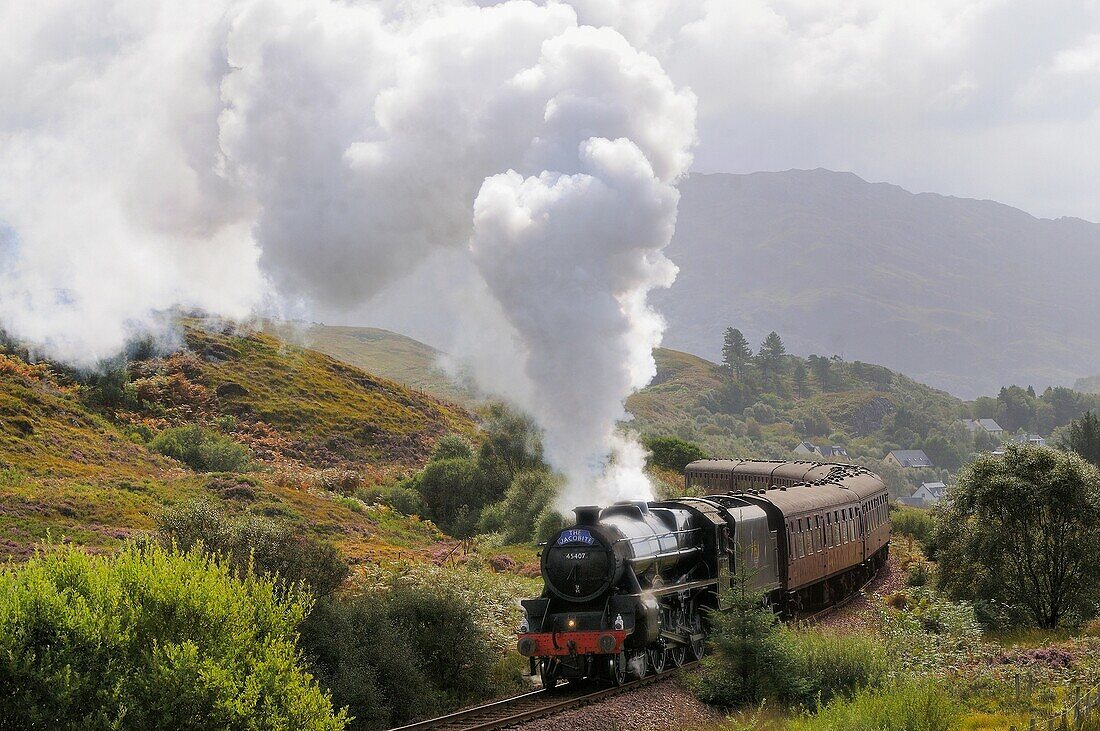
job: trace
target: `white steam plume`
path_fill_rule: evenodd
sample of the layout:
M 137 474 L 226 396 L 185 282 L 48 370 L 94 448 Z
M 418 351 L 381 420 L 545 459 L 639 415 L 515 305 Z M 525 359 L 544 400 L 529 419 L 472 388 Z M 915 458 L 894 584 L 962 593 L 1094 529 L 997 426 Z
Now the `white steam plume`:
M 545 429 L 549 457 L 571 480 L 564 503 L 647 495 L 641 449 L 615 433 L 626 395 L 651 379 L 663 323 L 646 305 L 646 292 L 671 283 L 676 269 L 661 253 L 675 224 L 676 181 L 690 166 L 695 124 L 695 97 L 673 85 L 654 58 L 638 51 L 614 29 L 581 26 L 569 4 L 513 1 L 485 7 L 455 0 L 428 3 L 261 0 L 204 4 L 200 14 L 163 3 L 104 1 L 91 18 L 73 11 L 36 19 L 30 2 L 8 11 L 0 38 L 16 44 L 31 85 L 9 72 L 0 77 L 1 91 L 18 88 L 13 108 L 0 112 L 0 218 L 13 232 L 0 237 L 0 324 L 63 357 L 87 362 L 115 350 L 129 334 L 148 325 L 150 312 L 178 303 L 238 316 L 268 300 L 272 285 L 282 302 L 348 310 L 384 296 L 388 285 L 440 255 L 457 260 L 453 279 L 420 296 L 476 303 L 459 314 L 459 338 L 486 388 L 529 408 Z

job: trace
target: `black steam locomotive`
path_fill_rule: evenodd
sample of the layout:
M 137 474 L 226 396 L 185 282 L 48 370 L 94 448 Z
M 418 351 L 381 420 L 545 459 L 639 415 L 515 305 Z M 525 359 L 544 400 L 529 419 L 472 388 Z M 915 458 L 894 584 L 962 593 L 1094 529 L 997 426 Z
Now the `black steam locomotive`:
M 703 656 L 707 611 L 726 609 L 724 595 L 735 572 L 742 571 L 776 611 L 789 615 L 805 607 L 827 603 L 855 590 L 886 560 L 889 538 L 888 495 L 882 480 L 864 468 L 836 463 L 705 460 L 690 463 L 684 471 L 688 488 L 703 488 L 706 497 L 687 497 L 661 502 L 621 502 L 602 509 L 590 506 L 576 508 L 576 525 L 558 532 L 542 550 L 541 565 L 545 588 L 541 597 L 522 601 L 525 617 L 519 630 L 518 647 L 540 674 L 544 687 L 551 688 L 561 679 L 604 678 L 617 685 Z

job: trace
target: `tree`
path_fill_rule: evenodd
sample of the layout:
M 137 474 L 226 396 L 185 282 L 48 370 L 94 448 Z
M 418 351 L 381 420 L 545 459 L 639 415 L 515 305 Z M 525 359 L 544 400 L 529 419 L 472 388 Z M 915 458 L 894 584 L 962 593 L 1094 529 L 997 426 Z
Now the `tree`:
M 1044 629 L 1056 627 L 1068 616 L 1081 620 L 1094 614 L 1100 570 L 1100 472 L 1077 455 L 1045 447 L 1010 445 L 1003 456 L 982 455 L 963 469 L 945 504 L 935 514 L 934 540 L 938 561 L 937 580 L 941 588 L 957 597 L 1002 603 Z
M 785 347 L 780 337 L 776 332 L 772 330 L 761 344 L 758 355 L 758 359 L 765 379 L 771 374 L 777 375 L 781 373 L 783 357 L 786 353 Z
M 531 418 L 500 403 L 494 403 L 489 406 L 484 431 L 484 440 L 480 449 L 478 461 L 483 470 L 501 469 L 506 473 L 506 485 L 522 471 L 545 468 L 540 430 Z
M 962 465 L 962 456 L 957 448 L 942 434 L 936 433 L 931 435 L 923 442 L 923 449 L 935 466 L 952 470 L 956 470 Z
M 808 387 L 807 378 L 807 371 L 801 359 L 796 362 L 793 374 L 793 379 L 797 395 L 801 398 L 806 396 Z
M 747 340 L 740 330 L 731 327 L 726 329 L 722 351 L 723 362 L 729 370 L 740 378 L 744 378 L 744 367 L 751 359 L 752 353 Z
M 1070 423 L 1067 432 L 1062 438 L 1060 446 L 1064 449 L 1074 452 L 1084 459 L 1096 466 L 1100 466 L 1100 420 L 1089 410 L 1081 419 L 1075 420 Z
M 697 444 L 675 437 L 655 437 L 644 440 L 644 445 L 650 453 L 648 461 L 652 464 L 679 472 L 683 470 L 689 462 L 707 458 L 706 452 Z
M 831 366 L 830 360 L 826 357 L 814 355 L 810 355 L 808 359 L 812 370 L 819 383 L 820 387 L 823 392 L 827 392 L 829 387 L 829 377 Z
M 751 578 L 742 567 L 732 578 L 731 587 L 725 598 L 730 604 L 729 611 L 711 614 L 711 629 L 709 643 L 715 653 L 704 660 L 702 672 L 692 681 L 696 692 L 704 702 L 724 708 L 734 708 L 747 704 L 756 704 L 766 699 L 790 702 L 805 696 L 806 686 L 794 648 L 783 633 L 776 616 L 763 604 L 762 595 L 751 588 Z

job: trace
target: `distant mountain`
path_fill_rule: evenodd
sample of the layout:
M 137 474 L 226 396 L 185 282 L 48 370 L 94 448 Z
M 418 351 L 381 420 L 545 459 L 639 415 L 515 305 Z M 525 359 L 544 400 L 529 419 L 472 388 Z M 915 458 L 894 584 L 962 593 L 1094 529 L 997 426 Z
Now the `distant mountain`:
M 741 328 L 755 345 L 771 330 L 779 331 L 792 352 L 842 355 L 843 359 L 879 363 L 965 398 L 995 392 L 1002 384 L 1067 385 L 1100 369 L 1100 298 L 1094 294 L 1100 274 L 1100 225 L 1073 218 L 1040 219 L 996 202 L 911 193 L 893 185 L 867 182 L 852 174 L 817 170 L 773 173 L 692 175 L 680 185 L 682 195 L 676 234 L 666 253 L 681 267 L 674 287 L 652 298 L 669 323 L 664 345 L 718 359 L 723 329 L 730 325 Z

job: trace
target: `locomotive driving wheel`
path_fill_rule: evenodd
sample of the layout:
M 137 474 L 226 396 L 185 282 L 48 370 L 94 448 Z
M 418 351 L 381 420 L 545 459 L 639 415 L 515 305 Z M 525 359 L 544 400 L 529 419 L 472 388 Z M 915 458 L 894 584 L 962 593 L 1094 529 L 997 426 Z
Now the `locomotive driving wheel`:
M 691 635 L 701 635 L 698 639 L 692 639 L 689 645 L 689 650 L 693 660 L 701 660 L 705 652 L 705 642 L 702 636 L 703 632 L 703 625 L 702 618 L 698 612 L 692 614 L 689 626 Z
M 682 666 L 685 663 L 687 655 L 687 647 L 684 645 L 678 644 L 668 649 L 668 657 L 673 668 L 677 668 Z
M 659 674 L 664 672 L 666 668 L 667 653 L 664 647 L 659 646 L 649 649 L 647 653 L 650 666 L 655 674 Z
M 625 684 L 627 672 L 627 663 L 625 653 L 621 652 L 614 655 L 608 656 L 608 675 L 611 682 L 616 687 Z

